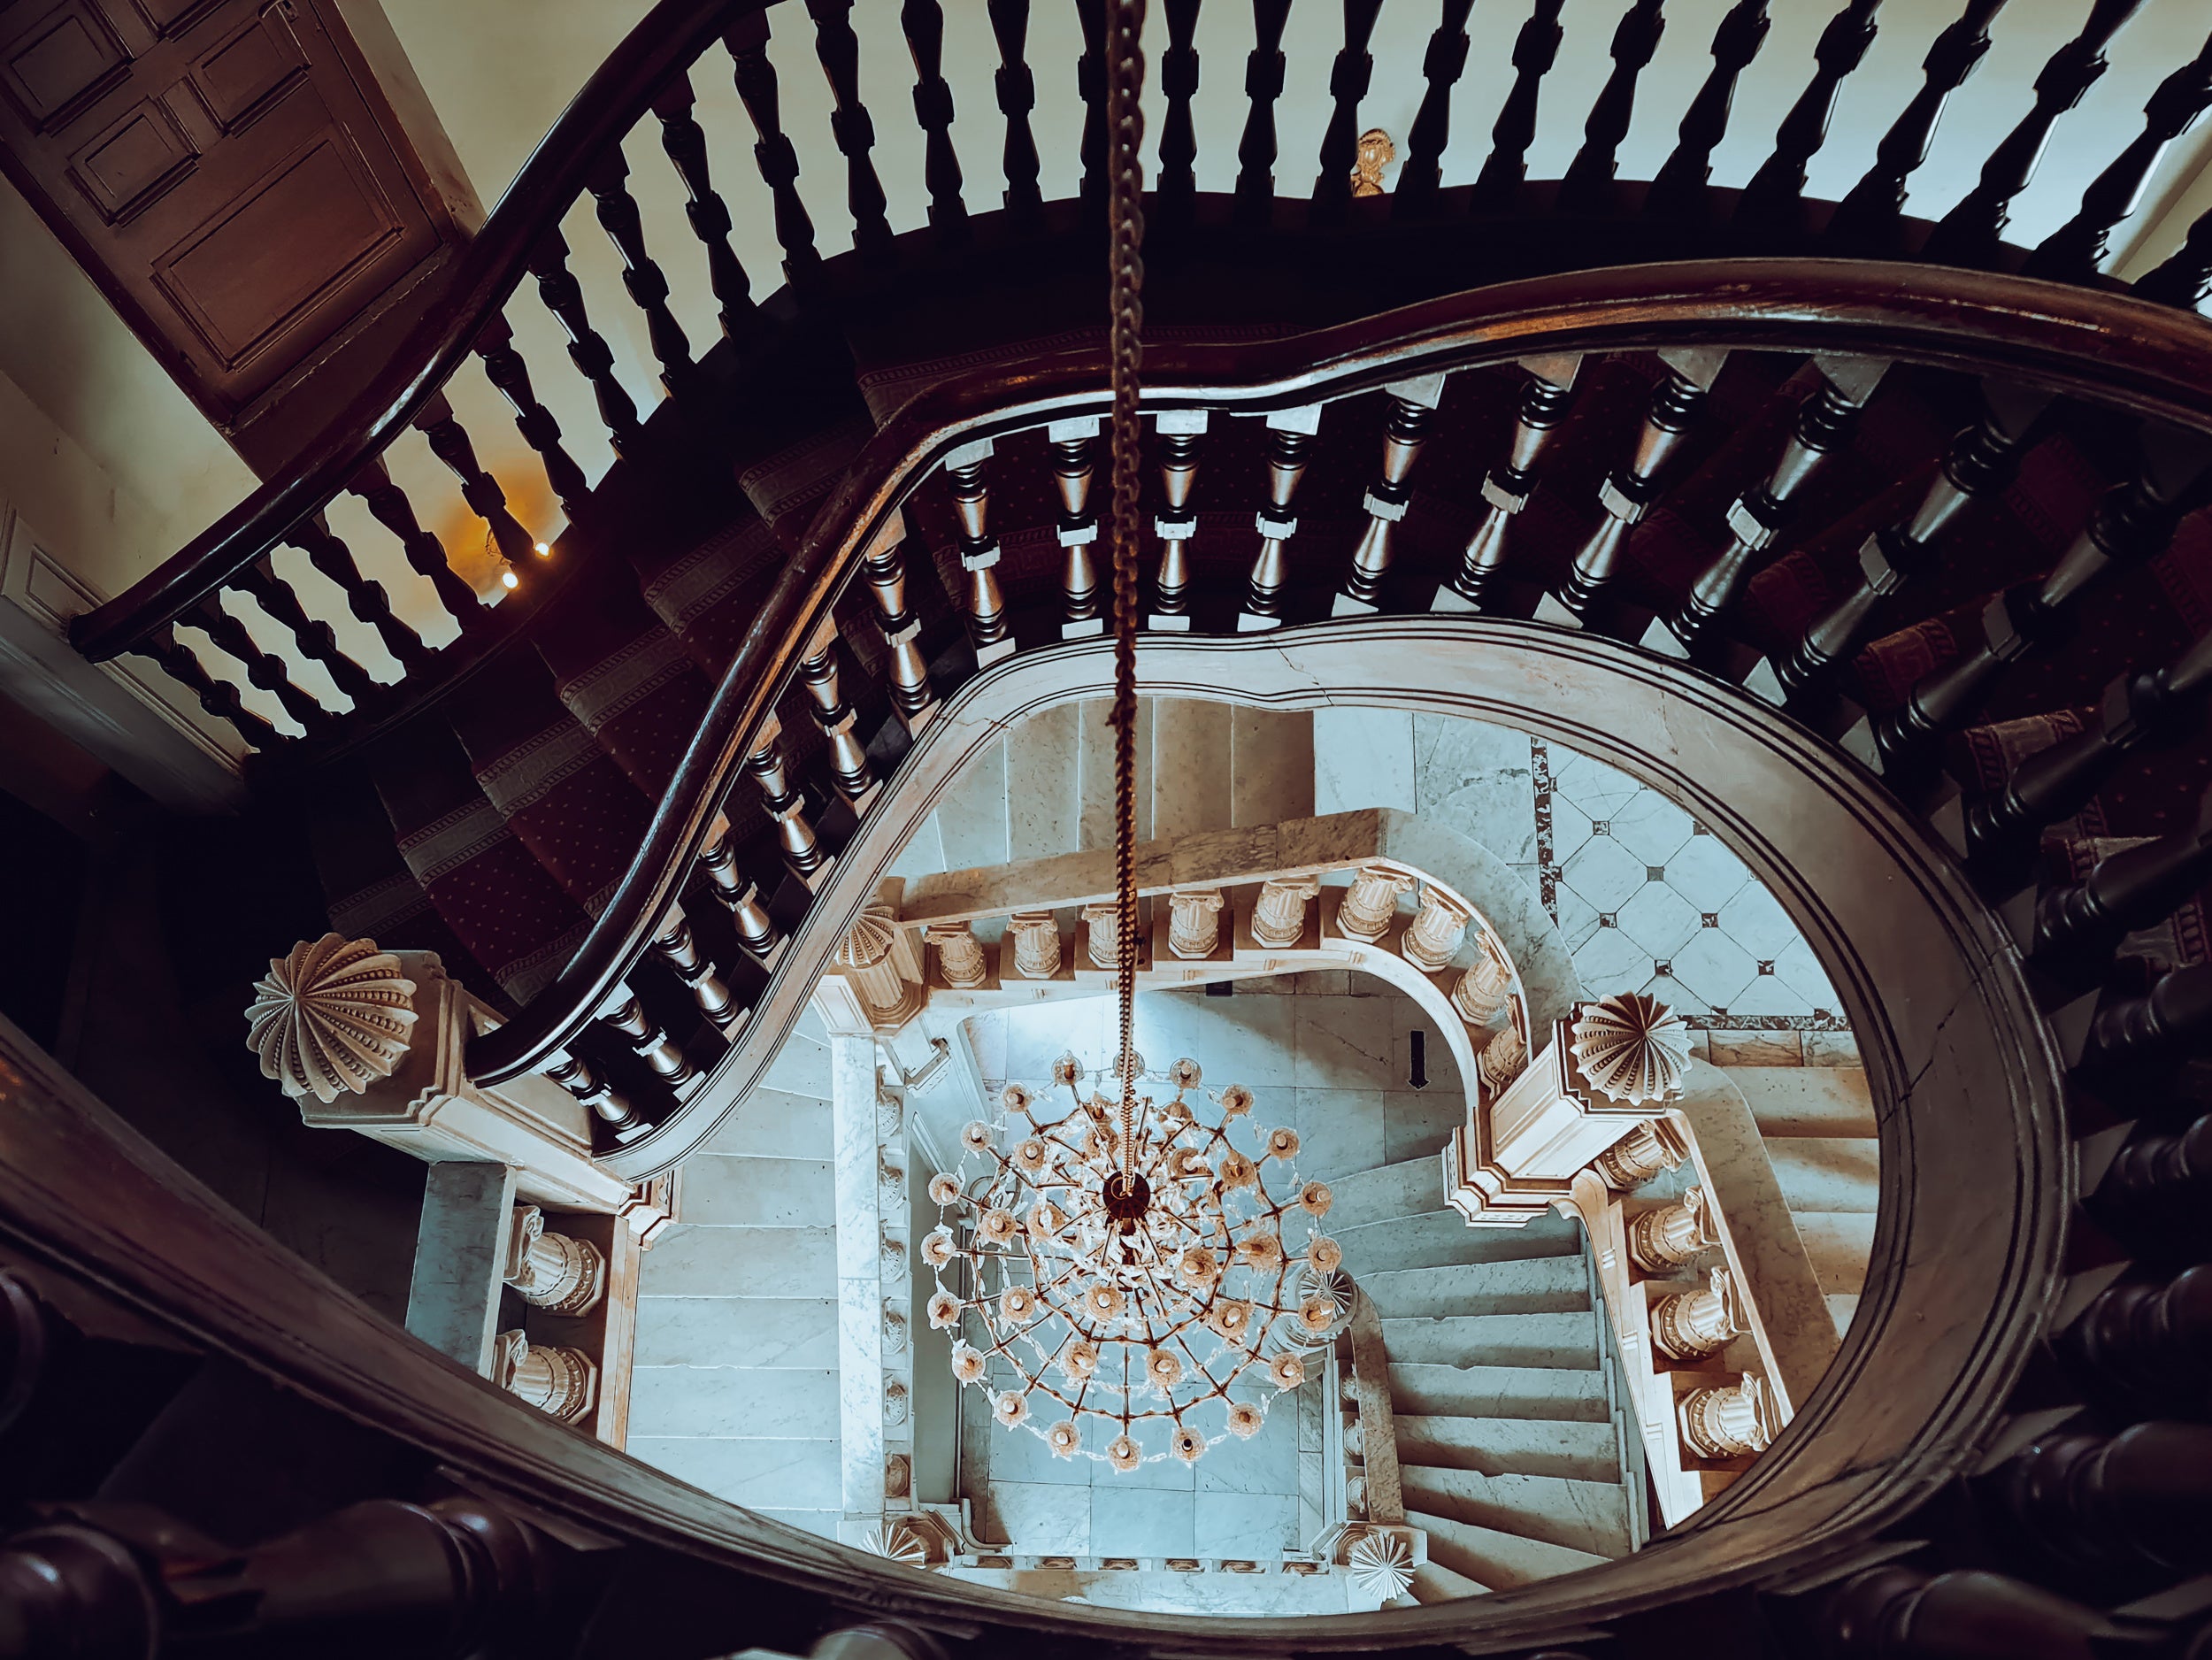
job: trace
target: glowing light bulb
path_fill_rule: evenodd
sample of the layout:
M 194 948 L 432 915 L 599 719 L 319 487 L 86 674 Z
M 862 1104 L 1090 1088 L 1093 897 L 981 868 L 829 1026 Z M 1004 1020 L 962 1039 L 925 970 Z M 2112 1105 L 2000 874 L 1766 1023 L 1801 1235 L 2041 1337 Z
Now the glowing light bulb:
M 511 590 L 518 588 L 518 579 L 514 572 L 511 570 L 502 573 L 500 580 L 503 588 Z
M 538 541 L 534 543 L 534 551 L 540 557 L 549 557 L 551 551 L 550 546 L 543 541 Z

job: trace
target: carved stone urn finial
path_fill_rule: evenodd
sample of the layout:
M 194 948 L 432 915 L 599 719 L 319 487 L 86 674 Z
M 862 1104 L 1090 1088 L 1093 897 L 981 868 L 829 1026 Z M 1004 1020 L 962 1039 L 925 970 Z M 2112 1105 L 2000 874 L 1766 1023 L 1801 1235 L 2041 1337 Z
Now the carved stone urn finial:
M 259 1056 L 261 1071 L 296 1099 L 311 1094 L 328 1103 L 343 1092 L 361 1093 L 392 1072 L 407 1052 L 417 1015 L 411 1003 L 417 983 L 401 974 L 399 959 L 370 941 L 349 941 L 331 932 L 312 942 L 301 942 L 283 959 L 271 959 L 269 975 L 256 982 L 254 1001 L 249 1005 L 247 1044 Z
M 1641 993 L 1617 994 L 1579 1006 L 1570 1031 L 1576 1065 L 1589 1084 L 1612 1100 L 1632 1105 L 1678 1095 L 1690 1057 L 1691 1037 L 1686 1022 L 1663 1004 Z

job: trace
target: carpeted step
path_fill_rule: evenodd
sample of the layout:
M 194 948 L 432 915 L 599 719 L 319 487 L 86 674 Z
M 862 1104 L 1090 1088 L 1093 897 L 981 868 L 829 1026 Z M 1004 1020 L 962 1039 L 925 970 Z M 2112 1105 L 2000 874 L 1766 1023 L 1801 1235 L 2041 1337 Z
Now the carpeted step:
M 1593 1481 L 1518 1473 L 1491 1475 L 1474 1471 L 1404 1464 L 1401 1464 L 1406 1506 L 1474 1526 L 1607 1557 L 1624 1556 L 1633 1549 L 1628 1510 L 1629 1496 L 1618 1481 Z
M 1618 1483 L 1620 1477 L 1618 1441 L 1610 1421 L 1517 1418 L 1470 1418 L 1401 1411 L 1394 1418 L 1401 1467 L 1416 1464 L 1435 1469 L 1463 1469 L 1490 1475 L 1540 1475 L 1580 1481 Z
M 1586 1310 L 1557 1313 L 1509 1313 L 1425 1318 L 1385 1318 L 1381 1323 L 1386 1351 L 1394 1364 L 1461 1364 L 1473 1360 L 1486 1365 L 1552 1368 L 1594 1367 L 1599 1362 L 1598 1325 Z
M 1606 1556 L 1408 1508 L 1407 1520 L 1428 1532 L 1431 1560 L 1479 1582 L 1502 1591 L 1605 1563 Z
M 1602 1375 L 1596 1368 L 1545 1368 L 1509 1365 L 1422 1364 L 1394 1364 L 1388 1366 L 1394 1412 L 1432 1417 L 1554 1419 L 1583 1423 L 1605 1423 L 1610 1412 Z

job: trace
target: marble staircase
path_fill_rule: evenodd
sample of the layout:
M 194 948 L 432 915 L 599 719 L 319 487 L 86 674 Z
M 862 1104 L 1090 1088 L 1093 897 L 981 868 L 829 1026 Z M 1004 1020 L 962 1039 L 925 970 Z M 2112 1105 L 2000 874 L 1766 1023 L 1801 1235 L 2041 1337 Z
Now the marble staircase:
M 830 1064 L 826 1034 L 810 1011 L 786 1043 L 763 1084 L 682 1168 L 679 1217 L 642 1260 L 627 1451 L 719 1497 L 831 1538 L 841 1514 L 836 1219 Z
M 1328 1225 L 1381 1316 L 1408 1521 L 1429 1532 L 1429 1563 L 1416 1578 L 1412 1593 L 1425 1602 L 1511 1587 L 1628 1554 L 1640 1537 L 1631 1507 L 1641 1504 L 1640 1479 L 1624 1468 L 1624 1419 L 1578 1224 L 1552 1216 L 1519 1229 L 1471 1229 L 1445 1204 L 1441 1163 L 1432 1155 L 1338 1178 Z
M 1867 1271 L 1878 1201 L 1878 1156 L 1875 1118 L 1865 1072 L 1860 1068 L 1804 1065 L 1768 1067 L 1731 1066 L 1725 1070 L 1753 1111 L 1784 1197 L 1813 1265 L 1839 1338 L 1849 1327 Z

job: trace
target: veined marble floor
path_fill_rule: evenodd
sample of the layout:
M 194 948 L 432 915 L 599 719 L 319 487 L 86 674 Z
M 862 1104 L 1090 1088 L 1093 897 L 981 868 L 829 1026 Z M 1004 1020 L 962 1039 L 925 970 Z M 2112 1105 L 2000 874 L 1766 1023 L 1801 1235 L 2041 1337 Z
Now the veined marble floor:
M 1316 813 L 1388 806 L 1434 817 L 1488 846 L 1535 888 L 1563 933 L 1585 988 L 1594 996 L 1630 990 L 1647 992 L 1678 1010 L 1693 1026 L 1712 1031 L 1794 1033 L 1847 1031 L 1840 1003 L 1813 952 L 1772 895 L 1738 858 L 1670 798 L 1600 761 L 1529 734 L 1464 719 L 1368 709 L 1334 709 L 1315 713 Z

